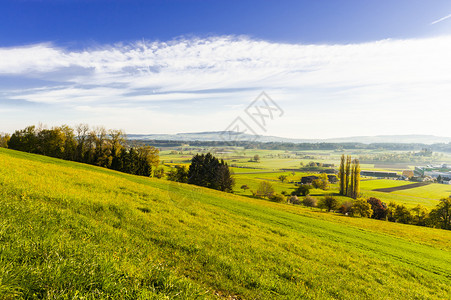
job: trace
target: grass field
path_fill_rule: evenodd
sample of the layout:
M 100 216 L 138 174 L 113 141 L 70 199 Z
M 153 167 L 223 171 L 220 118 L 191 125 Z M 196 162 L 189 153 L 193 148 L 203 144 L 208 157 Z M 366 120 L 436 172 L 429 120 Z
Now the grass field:
M 284 204 L 279 204 L 167 181 L 133 176 L 91 166 L 8 150 L 0 149 L 0 299 L 51 299 L 95 299 L 108 298 L 131 299 L 184 299 L 232 297 L 244 299 L 376 299 L 449 299 L 451 295 L 451 232 L 447 231 L 366 219 L 351 218 Z

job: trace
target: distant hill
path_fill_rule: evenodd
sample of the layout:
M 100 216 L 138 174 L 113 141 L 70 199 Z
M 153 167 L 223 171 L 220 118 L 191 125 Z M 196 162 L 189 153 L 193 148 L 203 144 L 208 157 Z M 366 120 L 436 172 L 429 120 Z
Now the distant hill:
M 324 139 L 297 139 L 272 136 L 257 136 L 246 134 L 240 134 L 239 139 L 243 141 L 277 142 L 302 143 L 360 143 L 364 144 L 379 143 L 413 143 L 424 144 L 447 143 L 451 143 L 451 137 L 443 137 L 431 135 L 389 135 L 367 136 L 360 136 Z M 236 132 L 218 131 L 213 131 L 211 132 L 179 133 L 175 134 L 129 134 L 127 138 L 135 140 L 160 140 L 183 141 L 224 141 L 231 135 L 236 135 Z

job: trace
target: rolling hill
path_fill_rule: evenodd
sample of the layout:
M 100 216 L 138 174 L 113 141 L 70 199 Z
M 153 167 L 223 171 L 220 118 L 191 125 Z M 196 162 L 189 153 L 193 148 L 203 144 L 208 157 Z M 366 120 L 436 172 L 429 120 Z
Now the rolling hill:
M 337 138 L 315 139 L 299 139 L 271 136 L 267 136 L 261 135 L 257 137 L 256 136 L 244 133 L 239 133 L 239 141 L 248 141 L 271 142 L 294 143 L 360 143 L 364 144 L 381 143 L 396 143 L 419 144 L 451 143 L 451 137 L 445 137 L 430 135 L 389 135 L 367 136 L 341 137 Z M 228 141 L 230 135 L 236 135 L 238 132 L 228 131 L 213 131 L 211 132 L 179 133 L 175 134 L 129 134 L 128 138 L 132 140 L 158 140 L 181 141 Z
M 92 166 L 4 149 L 0 149 L 0 299 L 107 299 L 213 299 L 218 298 L 241 299 L 376 299 L 449 299 L 451 295 L 451 232 L 447 231 L 359 218 L 350 218 L 301 207 L 275 203 L 157 179 L 134 176 Z

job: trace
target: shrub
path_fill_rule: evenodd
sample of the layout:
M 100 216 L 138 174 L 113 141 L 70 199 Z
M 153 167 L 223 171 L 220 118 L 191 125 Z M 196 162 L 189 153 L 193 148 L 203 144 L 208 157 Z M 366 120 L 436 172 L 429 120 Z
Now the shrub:
M 324 196 L 326 197 L 322 198 L 318 204 L 319 207 L 322 208 L 326 209 L 329 213 L 331 210 L 335 210 L 339 207 L 339 203 L 338 201 L 335 197 L 331 196 Z
M 314 180 L 312 184 L 314 188 L 325 190 L 329 189 L 329 182 L 327 174 L 323 173 L 322 175 L 321 173 L 319 178 Z
M 295 195 L 291 196 L 288 200 L 288 202 L 292 204 L 299 205 L 301 204 L 301 202 L 297 196 Z
M 160 178 L 164 177 L 165 173 L 164 172 L 164 168 L 162 167 L 158 168 L 154 171 L 154 177 L 159 178 L 157 179 L 162 179 Z
M 318 203 L 318 200 L 316 198 L 309 195 L 307 195 L 303 200 L 303 205 L 304 205 L 308 207 L 317 207 Z
M 387 210 L 387 206 L 380 200 L 374 197 L 372 197 L 367 200 L 367 202 L 370 204 L 373 211 L 371 218 L 376 219 L 385 220 L 387 216 L 388 211 Z
M 412 216 L 410 211 L 406 206 L 402 205 L 397 205 L 395 210 L 394 213 L 394 217 L 395 221 L 401 223 L 408 224 L 412 222 Z
M 349 201 L 345 201 L 345 203 L 344 201 L 340 207 L 339 207 L 337 211 L 340 213 L 345 214 L 345 215 L 349 214 L 353 203 Z
M 244 184 L 244 185 L 241 186 L 241 188 L 244 192 L 245 191 L 250 188 L 248 186 Z
M 312 187 L 311 185 L 307 185 L 303 184 L 304 185 L 300 185 L 293 193 L 294 195 L 299 196 L 305 196 L 309 194 Z
M 371 206 L 365 199 L 364 199 L 359 198 L 354 201 L 350 210 L 350 214 L 351 216 L 370 217 L 373 213 Z
M 427 223 L 428 216 L 429 216 L 427 208 L 426 208 L 421 205 L 418 205 L 411 209 L 412 217 L 413 218 L 412 223 L 415 225 L 421 226 L 425 226 Z
M 257 196 L 270 198 L 274 193 L 274 189 L 271 183 L 267 181 L 262 181 L 259 185 L 258 189 L 257 190 Z
M 285 196 L 279 194 L 275 194 L 269 197 L 270 201 L 279 203 L 283 203 L 287 201 L 286 200 Z

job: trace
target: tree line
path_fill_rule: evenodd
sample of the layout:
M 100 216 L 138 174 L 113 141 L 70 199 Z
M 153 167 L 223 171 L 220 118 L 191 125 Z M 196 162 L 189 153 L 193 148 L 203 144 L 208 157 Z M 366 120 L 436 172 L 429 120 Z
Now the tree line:
M 341 202 L 332 194 L 326 195 L 319 199 L 310 195 L 310 189 L 313 188 L 313 184 L 305 184 L 301 185 L 294 191 L 290 195 L 283 190 L 280 194 L 276 194 L 273 186 L 269 181 L 261 181 L 256 191 L 251 191 L 253 197 L 260 198 L 265 198 L 274 202 L 294 204 L 298 205 L 301 204 L 308 207 L 314 207 L 324 209 L 329 212 L 332 211 L 353 217 L 364 217 L 392 222 L 445 229 L 451 230 L 451 197 L 441 199 L 437 205 L 430 211 L 422 205 L 418 205 L 412 208 L 409 208 L 403 204 L 398 204 L 392 201 L 388 205 L 377 198 L 371 197 L 367 199 L 359 197 Z M 345 162 L 352 159 L 344 159 L 344 173 L 348 168 L 350 174 L 359 170 L 357 161 L 354 165 Z M 348 189 L 355 192 L 355 185 L 351 184 L 354 176 L 348 176 L 350 179 L 348 184 L 343 180 L 344 185 L 343 190 L 346 191 L 346 185 L 348 185 Z M 246 185 L 240 187 L 245 191 L 250 188 Z
M 232 146 L 242 147 L 246 149 L 285 150 L 289 150 L 293 151 L 300 150 L 328 150 L 343 151 L 344 149 L 353 150 L 365 149 L 370 150 L 385 150 L 390 151 L 394 150 L 399 151 L 420 151 L 425 148 L 428 148 L 436 152 L 451 152 L 451 143 L 438 143 L 430 145 L 419 143 L 374 143 L 366 144 L 354 142 L 344 142 L 340 143 L 324 142 L 310 143 L 306 142 L 302 143 L 284 142 L 269 142 L 247 141 L 234 141 Z M 144 140 L 143 138 L 142 143 L 151 143 L 156 146 L 161 147 L 179 147 L 183 144 L 188 144 L 190 148 L 197 147 L 217 148 L 230 146 L 230 141 L 203 141 L 185 140 L 181 141 L 169 140 Z
M 21 130 L 17 130 L 10 136 L 3 136 L 0 142 L 0 144 L 10 149 L 32 153 L 94 165 L 136 175 L 147 176 L 152 176 L 152 170 L 158 166 L 159 162 L 159 150 L 154 147 L 141 145 L 135 146 L 128 145 L 126 141 L 126 136 L 124 132 L 120 130 L 108 130 L 103 127 L 90 128 L 87 124 L 78 124 L 75 128 L 65 125 L 53 127 L 49 129 L 33 126 L 29 126 Z

